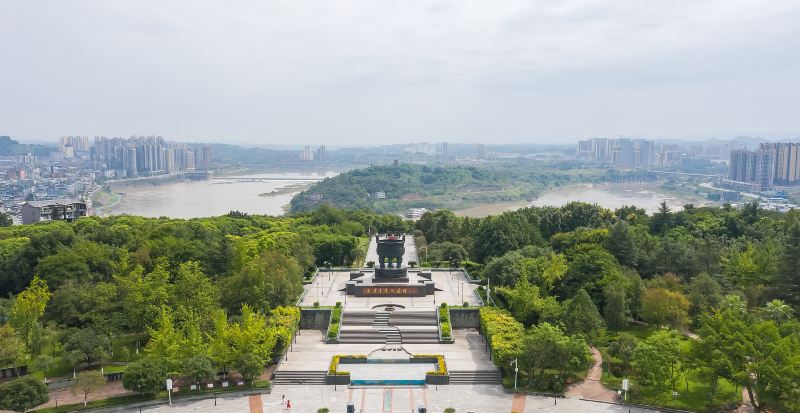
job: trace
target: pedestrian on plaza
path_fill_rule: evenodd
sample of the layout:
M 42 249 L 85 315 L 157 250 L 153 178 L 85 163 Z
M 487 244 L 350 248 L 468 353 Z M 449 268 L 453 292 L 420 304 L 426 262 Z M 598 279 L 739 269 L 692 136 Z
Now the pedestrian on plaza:
M 287 399 L 286 403 L 286 407 L 287 409 L 291 410 L 291 401 Z
M 285 400 L 285 395 L 282 395 L 281 405 L 282 407 L 285 406 L 286 401 Z

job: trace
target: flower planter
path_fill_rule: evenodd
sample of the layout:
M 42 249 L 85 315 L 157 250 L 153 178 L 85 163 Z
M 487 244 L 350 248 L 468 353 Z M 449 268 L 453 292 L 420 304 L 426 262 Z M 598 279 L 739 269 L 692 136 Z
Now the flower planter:
M 433 385 L 445 385 L 449 384 L 449 375 L 445 374 L 446 375 L 432 374 L 426 374 L 426 384 Z
M 331 385 L 346 385 L 350 384 L 350 373 L 346 374 L 340 374 L 332 375 L 330 374 L 326 375 L 326 384 Z

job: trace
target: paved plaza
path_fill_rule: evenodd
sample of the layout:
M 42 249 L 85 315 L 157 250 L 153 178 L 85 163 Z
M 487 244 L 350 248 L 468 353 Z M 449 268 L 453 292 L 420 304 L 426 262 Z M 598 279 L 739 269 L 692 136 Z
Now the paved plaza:
M 219 398 L 215 407 L 213 399 L 145 409 L 141 412 L 209 412 L 263 413 L 280 412 L 315 413 L 319 407 L 328 407 L 332 413 L 344 413 L 348 403 L 353 403 L 357 413 L 416 413 L 418 404 L 426 407 L 429 413 L 441 413 L 446 407 L 454 407 L 457 412 L 492 413 L 576 412 L 581 413 L 629 412 L 629 407 L 575 399 L 558 399 L 556 405 L 553 398 L 536 396 L 515 395 L 504 391 L 501 386 L 489 385 L 450 385 L 419 387 L 385 387 L 349 388 L 342 386 L 276 385 L 270 394 L 224 398 Z M 281 404 L 283 396 L 292 402 L 291 410 L 284 409 Z M 631 408 L 633 413 L 656 412 L 648 409 Z
M 382 345 L 365 343 L 361 344 L 324 344 L 322 332 L 315 330 L 301 330 L 296 342 L 287 354 L 287 360 L 284 360 L 278 368 L 282 371 L 327 371 L 331 360 L 334 355 L 345 354 L 354 355 L 367 354 L 382 347 Z M 492 370 L 496 368 L 489 359 L 482 336 L 475 329 L 458 329 L 453 331 L 455 340 L 453 344 L 428 343 L 424 344 L 403 344 L 403 348 L 412 354 L 443 354 L 449 370 Z
M 344 290 L 346 282 L 350 280 L 350 271 L 334 271 L 321 270 L 310 284 L 305 285 L 304 293 L 299 302 L 299 306 L 312 306 L 318 300 L 321 306 L 333 306 L 338 302 L 345 304 L 347 309 L 368 309 L 381 304 L 395 304 L 418 310 L 430 310 L 444 302 L 456 306 L 465 301 L 474 306 L 480 305 L 480 300 L 475 291 L 477 285 L 470 283 L 465 273 L 459 270 L 436 270 L 431 272 L 431 279 L 436 283 L 436 288 L 441 290 L 430 296 L 424 297 L 346 297 Z M 414 272 L 409 272 L 409 277 L 415 277 Z

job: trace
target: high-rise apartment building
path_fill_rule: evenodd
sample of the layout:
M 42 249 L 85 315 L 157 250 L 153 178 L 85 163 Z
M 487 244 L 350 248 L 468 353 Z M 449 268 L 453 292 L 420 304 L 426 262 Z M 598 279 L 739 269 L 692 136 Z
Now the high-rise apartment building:
M 210 170 L 212 165 L 212 150 L 210 145 L 206 145 L 202 147 L 203 158 L 202 161 L 202 169 L 206 170 Z
M 477 159 L 487 159 L 487 153 L 486 148 L 484 144 L 477 144 L 476 147 L 476 153 Z
M 300 156 L 302 161 L 312 161 L 314 157 L 312 150 L 310 145 L 305 145 L 303 151 Z
M 761 148 L 755 151 L 743 150 L 734 150 L 730 152 L 729 175 L 729 179 L 733 181 L 740 182 L 750 183 L 759 185 L 761 191 L 769 189 L 773 186 L 774 178 L 774 160 L 772 150 Z
M 321 163 L 326 161 L 326 149 L 325 145 L 321 145 L 316 151 L 314 157 L 315 161 Z
M 733 181 L 757 184 L 765 191 L 775 185 L 800 185 L 800 143 L 762 143 L 757 150 L 747 150 L 739 149 L 730 151 L 729 174 L 729 179 Z
M 59 140 L 59 148 L 62 153 L 64 153 L 66 147 L 71 145 L 73 152 L 89 152 L 91 148 L 91 144 L 88 136 L 61 136 Z
M 598 138 L 578 141 L 577 155 L 578 159 L 604 163 L 612 163 L 619 166 L 630 167 L 648 167 L 653 165 L 655 158 L 655 146 L 653 141 L 638 139 L 634 140 L 625 138 L 618 139 Z
M 773 178 L 774 183 L 780 185 L 796 185 L 800 184 L 800 144 L 796 143 L 762 143 L 758 150 L 769 151 L 774 161 Z

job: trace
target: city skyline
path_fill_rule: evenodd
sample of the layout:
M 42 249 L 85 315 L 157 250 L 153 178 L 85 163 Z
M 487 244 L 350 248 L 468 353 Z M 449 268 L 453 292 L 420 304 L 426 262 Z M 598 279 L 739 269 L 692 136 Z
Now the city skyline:
M 296 141 L 314 145 L 389 143 L 441 137 L 451 142 L 568 143 L 594 136 L 626 136 L 693 139 L 742 135 L 788 138 L 798 136 L 794 110 L 800 88 L 796 78 L 800 57 L 787 51 L 800 48 L 799 3 L 788 1 L 682 1 L 637 8 L 617 1 L 511 2 L 490 6 L 477 2 L 429 2 L 420 4 L 370 3 L 319 4 L 312 8 L 295 2 L 244 2 L 233 5 L 204 2 L 99 3 L 86 1 L 33 3 L 14 0 L 0 4 L 0 37 L 16 40 L 0 43 L 0 54 L 9 64 L 0 69 L 0 85 L 6 98 L 0 105 L 0 133 L 25 140 L 54 138 L 64 134 L 120 136 L 159 134 L 175 141 L 273 144 Z

